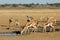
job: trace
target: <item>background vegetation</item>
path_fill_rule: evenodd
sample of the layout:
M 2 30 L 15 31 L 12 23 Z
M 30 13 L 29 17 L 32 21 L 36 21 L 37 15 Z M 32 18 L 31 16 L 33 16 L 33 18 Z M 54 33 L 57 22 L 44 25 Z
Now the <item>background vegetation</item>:
M 41 4 L 37 3 L 37 4 L 32 3 L 30 4 L 0 4 L 0 8 L 17 8 L 24 9 L 26 8 L 30 9 L 28 8 L 32 9 L 30 8 L 38 9 L 47 8 L 51 9 L 56 8 L 60 8 L 60 3 L 56 3 L 50 4 L 49 3 L 45 4 Z

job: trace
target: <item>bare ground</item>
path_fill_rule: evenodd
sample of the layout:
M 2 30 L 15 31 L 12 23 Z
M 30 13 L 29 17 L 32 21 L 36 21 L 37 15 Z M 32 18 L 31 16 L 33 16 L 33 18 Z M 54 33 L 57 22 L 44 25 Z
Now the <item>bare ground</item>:
M 21 35 L 23 36 L 20 35 L 16 36 L 0 36 L 0 40 L 60 40 L 60 32 L 54 32 L 52 33 L 33 33 L 25 35 Z

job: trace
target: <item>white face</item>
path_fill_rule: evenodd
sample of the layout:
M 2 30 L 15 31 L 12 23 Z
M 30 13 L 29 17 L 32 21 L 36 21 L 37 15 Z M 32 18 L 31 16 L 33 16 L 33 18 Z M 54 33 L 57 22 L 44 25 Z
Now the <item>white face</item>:
M 33 19 L 31 17 L 27 17 L 27 21 L 31 21 Z
M 31 20 L 31 18 L 28 18 L 27 21 L 30 22 Z
M 30 20 L 31 20 L 31 18 L 27 19 Z

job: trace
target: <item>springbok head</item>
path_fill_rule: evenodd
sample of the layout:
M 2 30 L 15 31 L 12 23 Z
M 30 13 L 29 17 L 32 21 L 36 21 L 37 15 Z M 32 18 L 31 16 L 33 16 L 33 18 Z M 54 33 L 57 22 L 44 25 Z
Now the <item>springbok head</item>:
M 45 16 L 41 16 L 40 19 L 40 21 L 46 21 L 46 17 Z
M 56 19 L 54 17 L 50 17 L 48 21 L 52 21 L 52 22 L 56 23 Z
M 14 22 L 14 20 L 12 16 L 9 20 L 9 22 Z
M 27 16 L 27 22 L 29 22 L 35 18 Z

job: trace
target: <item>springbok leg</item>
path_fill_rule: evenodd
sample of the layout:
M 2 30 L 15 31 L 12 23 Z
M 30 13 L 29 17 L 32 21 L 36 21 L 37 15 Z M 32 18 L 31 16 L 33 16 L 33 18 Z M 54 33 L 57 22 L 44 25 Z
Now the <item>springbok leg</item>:
M 46 32 L 47 25 L 46 27 L 46 24 L 43 28 L 43 32 Z
M 54 32 L 55 32 L 55 27 L 54 26 L 50 26 L 52 27 Z
M 21 36 L 25 31 L 25 34 L 28 29 L 27 27 L 26 27 L 21 31 Z
M 37 31 L 37 27 L 36 26 L 32 26 L 34 27 L 34 32 Z
M 21 31 L 21 36 L 23 33 L 24 31 L 26 34 L 27 30 L 29 33 L 29 27 L 33 26 L 31 25 L 26 27 Z

